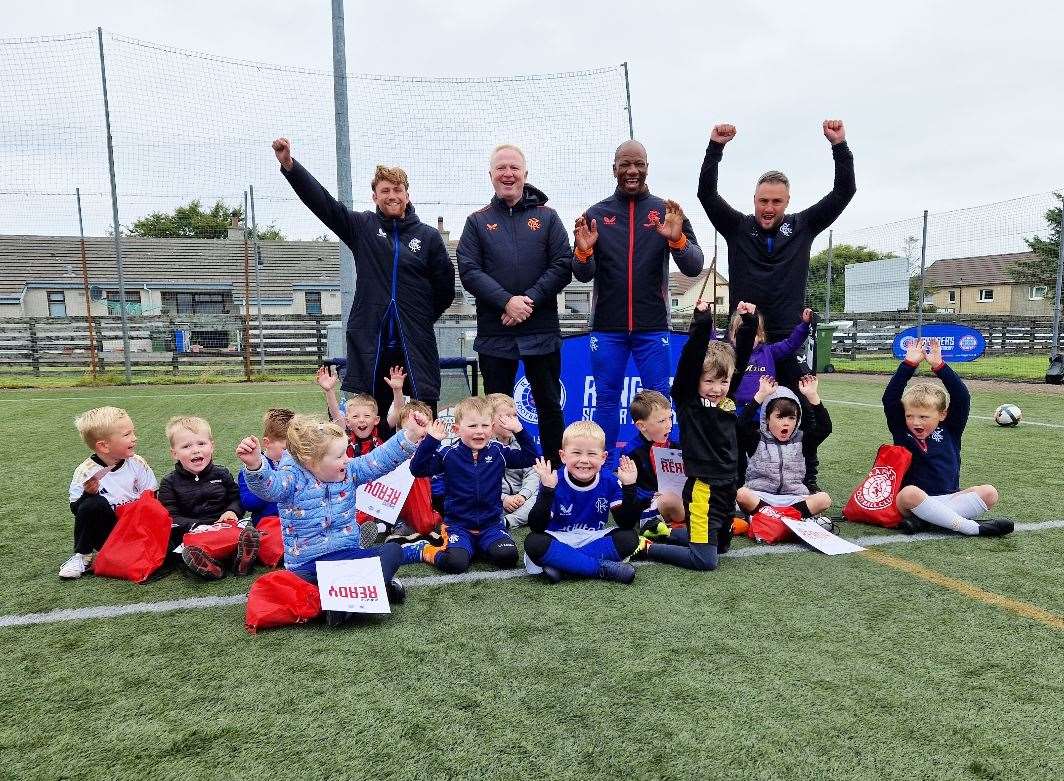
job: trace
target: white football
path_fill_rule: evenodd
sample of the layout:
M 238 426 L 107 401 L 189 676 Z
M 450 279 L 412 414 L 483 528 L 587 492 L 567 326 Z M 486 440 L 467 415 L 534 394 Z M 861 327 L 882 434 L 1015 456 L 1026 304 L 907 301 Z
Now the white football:
M 1013 404 L 1006 403 L 999 406 L 996 410 L 994 416 L 994 420 L 999 426 L 1006 427 L 1013 427 L 1018 425 L 1022 417 L 1022 413 L 1019 407 Z

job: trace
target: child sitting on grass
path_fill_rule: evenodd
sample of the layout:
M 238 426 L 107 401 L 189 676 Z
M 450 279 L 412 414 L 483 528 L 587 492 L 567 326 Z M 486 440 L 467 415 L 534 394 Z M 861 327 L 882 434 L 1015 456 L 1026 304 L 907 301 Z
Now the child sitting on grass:
M 725 341 L 711 340 L 712 322 L 707 302 L 696 303 L 689 337 L 679 360 L 671 393 L 679 421 L 686 481 L 683 493 L 689 546 L 652 542 L 642 537 L 638 553 L 650 559 L 695 570 L 715 570 L 719 554 L 728 550 L 737 486 L 737 462 L 738 456 L 736 407 L 733 396 L 743 375 L 753 345 L 755 306 L 741 301 L 735 310 L 743 317 L 735 348 Z
M 637 470 L 636 498 L 646 506 L 640 517 L 640 531 L 649 538 L 665 540 L 677 544 L 687 544 L 687 535 L 684 523 L 685 513 L 682 498 L 674 492 L 659 492 L 656 467 L 652 451 L 654 447 L 674 449 L 680 449 L 679 443 L 669 439 L 673 424 L 673 412 L 670 400 L 658 391 L 642 390 L 633 397 L 630 407 L 630 416 L 638 432 L 636 440 L 628 446 L 625 453 L 634 463 Z
M 59 578 L 76 579 L 84 574 L 98 550 L 102 547 L 117 522 L 116 507 L 138 499 L 143 492 L 157 490 L 158 482 L 151 468 L 135 451 L 137 439 L 133 422 L 125 409 L 108 406 L 88 410 L 75 419 L 75 425 L 85 444 L 94 453 L 75 469 L 69 489 L 70 508 L 74 516 L 74 554 L 59 568 Z
M 461 573 L 469 569 L 475 555 L 480 554 L 495 566 L 502 568 L 517 567 L 518 549 L 504 522 L 500 488 L 505 469 L 532 466 L 539 454 L 530 436 L 514 414 L 500 415 L 500 423 L 516 437 L 521 449 L 511 449 L 492 439 L 492 417 L 490 403 L 484 397 L 469 397 L 458 403 L 454 411 L 454 427 L 458 440 L 450 446 L 439 447 L 446 433 L 444 423 L 437 419 L 411 461 L 411 472 L 417 477 L 442 476 L 444 487 L 444 507 L 441 546 L 422 541 L 406 547 L 420 552 L 424 561 L 448 573 Z
M 276 468 L 285 452 L 288 426 L 295 413 L 291 410 L 284 408 L 270 408 L 263 416 L 262 454 L 270 461 L 271 466 Z M 263 517 L 278 515 L 275 503 L 263 501 L 247 487 L 243 472 L 237 476 L 241 504 L 251 515 L 253 525 L 258 526 Z
M 751 514 L 766 506 L 793 506 L 805 518 L 818 517 L 831 506 L 831 496 L 822 491 L 811 494 L 805 483 L 807 453 L 817 448 L 831 432 L 831 420 L 818 394 L 818 378 L 813 375 L 806 375 L 799 379 L 799 388 L 813 416 L 805 431 L 800 430 L 802 419 L 802 407 L 797 397 L 788 388 L 778 385 L 773 377 L 761 374 L 758 390 L 740 415 L 738 426 L 740 442 L 749 458 L 744 486 L 738 489 L 736 500 L 740 508 Z M 831 520 L 816 518 L 822 525 L 830 529 Z
M 175 464 L 174 470 L 162 479 L 157 497 L 170 514 L 173 525 L 171 535 L 171 548 L 181 545 L 184 534 L 221 524 L 232 526 L 245 514 L 239 498 L 239 487 L 228 469 L 213 462 L 214 444 L 211 427 L 207 421 L 199 417 L 175 416 L 168 422 L 166 430 Z M 184 544 L 181 557 L 188 569 L 203 578 L 213 580 L 224 577 L 225 565 L 194 544 Z M 240 530 L 233 567 L 238 574 L 248 574 L 258 554 L 260 534 L 251 526 Z
M 529 516 L 530 533 L 525 540 L 526 568 L 531 574 L 542 574 L 550 583 L 559 583 L 564 576 L 601 579 L 628 584 L 635 578 L 635 567 L 625 560 L 638 548 L 639 538 L 636 528 L 642 504 L 636 498 L 637 467 L 628 456 L 620 456 L 617 477 L 601 470 L 607 458 L 604 430 L 591 420 L 571 423 L 564 431 L 560 456 L 563 466 L 556 471 L 541 457 L 534 466 L 540 481 L 540 492 Z M 611 511 L 617 526 L 609 527 Z
M 253 436 L 243 438 L 235 452 L 244 465 L 243 473 L 249 489 L 261 498 L 277 504 L 282 528 L 285 568 L 311 582 L 317 582 L 316 562 L 379 557 L 389 597 L 394 604 L 405 600 L 405 589 L 394 574 L 404 561 L 404 550 L 394 542 L 371 547 L 362 540 L 360 528 L 356 521 L 356 489 L 360 484 L 381 478 L 411 457 L 425 434 L 428 420 L 417 412 L 408 417 L 403 429 L 369 454 L 352 459 L 347 453 L 348 439 L 343 429 L 319 416 L 298 414 L 290 422 L 287 433 L 288 450 L 291 460 L 286 459 L 276 468 L 261 456 L 259 441 Z
M 501 497 L 504 513 L 504 519 L 508 528 L 513 529 L 527 525 L 529 514 L 537 496 L 540 484 L 535 467 L 513 467 L 505 470 L 501 486 Z M 516 406 L 512 397 L 501 393 L 486 395 L 491 408 L 492 420 L 492 433 L 494 440 L 511 449 L 520 449 L 520 445 L 514 435 L 505 426 L 505 421 L 516 416 Z
M 959 486 L 962 435 L 970 413 L 970 395 L 963 381 L 943 360 L 939 341 L 933 338 L 929 355 L 920 340 L 913 340 L 906 352 L 906 356 L 887 385 L 882 400 L 887 423 L 895 444 L 905 446 L 912 454 L 912 461 L 896 499 L 896 507 L 905 518 L 899 529 L 907 533 L 921 531 L 923 522 L 968 535 L 1001 536 L 1013 531 L 1014 523 L 1006 519 L 976 520 L 998 501 L 998 491 L 991 485 L 980 485 L 961 490 Z M 905 387 L 925 359 L 945 387 L 924 380 Z

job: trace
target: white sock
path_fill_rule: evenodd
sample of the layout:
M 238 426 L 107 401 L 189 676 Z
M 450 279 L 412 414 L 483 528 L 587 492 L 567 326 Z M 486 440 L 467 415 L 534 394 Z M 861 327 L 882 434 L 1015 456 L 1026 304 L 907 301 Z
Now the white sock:
M 989 509 L 978 494 L 974 491 L 956 493 L 950 496 L 947 503 L 955 512 L 965 518 L 974 520 L 986 513 Z
M 979 525 L 975 521 L 965 518 L 952 509 L 949 504 L 928 496 L 923 502 L 913 508 L 912 512 L 923 520 L 931 524 L 967 535 L 979 535 Z

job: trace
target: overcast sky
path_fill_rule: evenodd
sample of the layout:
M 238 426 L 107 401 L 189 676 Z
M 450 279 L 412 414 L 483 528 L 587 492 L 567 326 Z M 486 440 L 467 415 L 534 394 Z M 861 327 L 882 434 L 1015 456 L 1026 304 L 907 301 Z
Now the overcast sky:
M 734 122 L 740 132 L 725 153 L 721 191 L 736 207 L 750 211 L 754 179 L 767 168 L 782 168 L 792 179 L 792 209 L 805 207 L 831 187 L 831 157 L 819 123 L 827 117 L 844 119 L 856 163 L 859 193 L 836 226 L 840 231 L 910 217 L 925 208 L 935 212 L 1052 190 L 1064 186 L 1064 5 L 1059 2 L 896 2 L 888 4 L 823 3 L 599 2 L 368 2 L 346 3 L 348 64 L 350 72 L 453 76 L 556 72 L 629 62 L 635 134 L 649 148 L 651 190 L 680 200 L 702 234 L 708 226 L 695 197 L 697 175 L 710 127 L 717 122 Z M 324 70 L 332 68 L 329 0 L 227 0 L 61 2 L 6 3 L 2 37 L 45 35 L 88 30 L 97 27 L 139 39 L 239 58 Z

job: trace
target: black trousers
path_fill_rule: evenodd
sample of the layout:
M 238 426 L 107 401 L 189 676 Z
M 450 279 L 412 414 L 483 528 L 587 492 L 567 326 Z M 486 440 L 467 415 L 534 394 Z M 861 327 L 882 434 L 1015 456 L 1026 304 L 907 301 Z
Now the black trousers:
M 400 366 L 409 373 L 406 364 L 405 357 L 401 348 L 397 347 L 383 350 L 381 354 L 376 378 L 374 378 L 373 395 L 377 403 L 380 420 L 378 427 L 378 433 L 382 440 L 388 438 L 394 434 L 396 430 L 387 424 L 387 416 L 393 400 L 393 391 L 384 381 L 393 366 Z M 438 414 L 438 399 L 429 400 L 421 399 L 432 408 L 433 419 Z M 404 392 L 410 391 L 410 382 L 408 378 L 404 386 Z
M 777 362 L 776 367 L 777 374 L 776 379 L 779 384 L 788 388 L 798 397 L 801 407 L 802 421 L 799 428 L 804 431 L 812 424 L 813 414 L 808 402 L 799 390 L 798 382 L 801 377 L 811 373 L 807 364 L 795 357 L 783 359 Z M 805 483 L 811 494 L 819 491 L 817 483 L 819 463 L 816 449 L 807 449 L 805 453 L 806 469 Z M 745 481 L 745 473 L 739 477 L 741 486 Z
M 72 508 L 74 515 L 74 553 L 88 554 L 101 548 L 117 522 L 117 517 L 114 509 L 106 499 L 97 494 L 84 494 Z
M 564 424 L 561 407 L 560 387 L 561 358 L 559 349 L 543 355 L 524 356 L 519 360 L 524 363 L 525 372 L 538 413 L 538 422 L 543 456 L 554 464 L 558 465 Z M 478 358 L 485 394 L 498 393 L 512 396 L 519 359 L 502 358 L 480 353 Z

